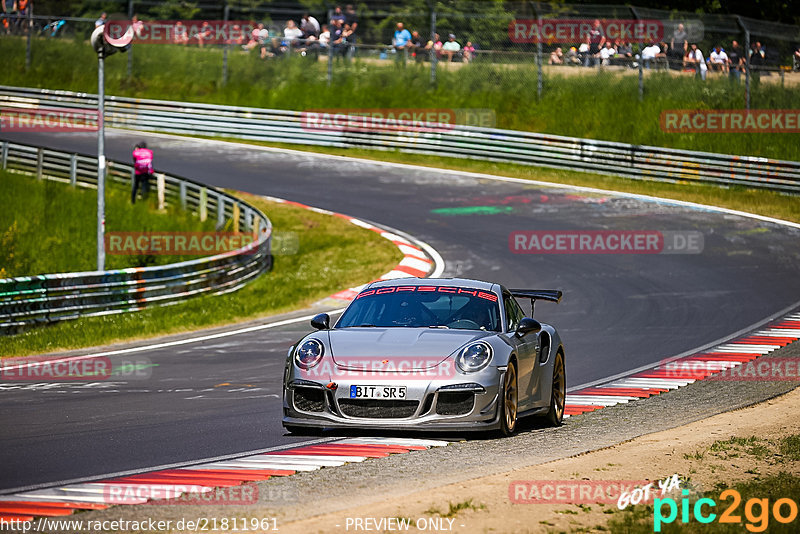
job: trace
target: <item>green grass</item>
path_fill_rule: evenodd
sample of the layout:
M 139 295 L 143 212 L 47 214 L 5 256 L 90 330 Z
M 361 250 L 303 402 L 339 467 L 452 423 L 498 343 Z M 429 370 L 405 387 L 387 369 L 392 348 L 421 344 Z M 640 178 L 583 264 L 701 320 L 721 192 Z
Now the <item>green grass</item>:
M 69 321 L 10 337 L 0 337 L 0 356 L 15 356 L 78 348 L 183 332 L 271 315 L 302 308 L 339 290 L 370 281 L 391 269 L 403 257 L 395 246 L 375 233 L 355 226 L 339 218 L 324 215 L 297 207 L 269 202 L 260 197 L 237 193 L 241 197 L 267 214 L 273 223 L 276 235 L 297 236 L 299 245 L 295 254 L 275 256 L 274 269 L 238 291 L 227 295 L 199 297 L 173 306 L 151 308 L 134 313 Z
M 687 77 L 647 72 L 644 100 L 638 99 L 638 80 L 634 73 L 586 72 L 565 76 L 546 72 L 542 99 L 538 99 L 534 65 L 499 66 L 477 63 L 458 68 L 439 68 L 436 88 L 430 85 L 429 65 L 409 65 L 401 70 L 390 62 L 381 66 L 369 61 L 336 64 L 333 84 L 326 85 L 326 63 L 303 58 L 260 60 L 257 53 L 247 54 L 232 48 L 229 59 L 230 82 L 221 86 L 222 50 L 139 44 L 134 47 L 134 77 L 127 80 L 127 58 L 121 53 L 106 60 L 107 93 L 116 95 L 296 110 L 327 108 L 488 108 L 496 111 L 497 127 L 679 148 L 797 160 L 800 156 L 795 133 L 734 134 L 730 133 L 667 134 L 660 127 L 660 111 L 671 109 L 739 109 L 745 106 L 743 84 L 732 83 L 726 78 L 710 77 L 706 83 Z M 87 42 L 34 39 L 32 66 L 27 72 L 24 67 L 24 42 L 14 37 L 0 39 L 0 56 L 10 59 L 0 73 L 1 84 L 96 92 L 96 59 Z M 761 82 L 754 78 L 750 98 L 756 108 L 800 109 L 800 86 Z
M 96 269 L 96 224 L 97 190 L 70 187 L 66 184 L 15 173 L 0 171 L 0 278 L 50 273 L 92 270 Z M 149 202 L 138 202 L 134 205 L 130 205 L 130 193 L 122 188 L 109 187 L 106 196 L 106 231 L 193 231 L 214 231 L 214 223 L 209 220 L 203 223 L 189 214 L 176 209 L 169 209 L 160 214 L 155 208 L 152 193 Z M 141 255 L 106 255 L 106 269 L 114 269 L 171 263 L 199 257 L 193 256 Z
M 724 524 L 719 522 L 719 515 L 733 503 L 730 497 L 725 500 L 720 499 L 721 491 L 705 492 L 702 497 L 713 499 L 717 504 L 715 510 L 704 505 L 703 514 L 717 513 L 716 521 L 704 525 L 694 519 L 691 512 L 699 496 L 690 497 L 690 521 L 687 525 L 681 522 L 680 507 L 681 496 L 676 494 L 672 496 L 677 502 L 680 512 L 673 523 L 662 525 L 662 532 L 666 534 L 689 533 L 707 533 L 722 534 L 748 532 L 793 533 L 797 532 L 797 519 L 789 523 L 779 523 L 772 515 L 772 506 L 777 499 L 790 498 L 796 503 L 800 490 L 800 478 L 795 474 L 783 472 L 776 475 L 739 483 L 731 486 L 741 494 L 741 502 L 736 510 L 732 510 L 733 515 L 741 517 L 741 522 Z M 639 505 L 616 513 L 611 517 L 607 526 L 610 531 L 631 534 L 652 534 L 654 529 L 653 506 L 643 506 Z M 769 500 L 769 514 L 768 523 L 760 523 L 761 511 L 757 505 L 752 508 L 753 518 L 748 518 L 745 513 L 747 501 L 752 498 Z M 789 514 L 789 507 L 784 505 L 781 512 L 785 516 Z M 663 508 L 664 516 L 669 512 L 666 504 Z M 753 526 L 754 530 L 745 530 L 747 524 Z M 764 525 L 767 529 L 755 529 Z
M 242 143 L 281 148 L 288 148 L 310 152 L 355 157 L 377 161 L 392 162 L 496 175 L 624 192 L 692 202 L 742 211 L 800 223 L 800 203 L 797 196 L 769 191 L 739 187 L 723 188 L 715 185 L 690 182 L 673 183 L 627 179 L 618 177 L 505 163 L 499 163 L 446 157 L 404 153 L 397 151 L 385 151 L 361 149 L 347 149 L 328 147 L 312 147 L 299 145 L 236 140 Z

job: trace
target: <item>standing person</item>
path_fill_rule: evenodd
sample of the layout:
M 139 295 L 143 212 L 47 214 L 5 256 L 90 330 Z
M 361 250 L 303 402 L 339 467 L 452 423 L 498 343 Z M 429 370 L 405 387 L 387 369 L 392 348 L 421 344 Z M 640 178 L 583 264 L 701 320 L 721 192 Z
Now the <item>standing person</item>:
M 141 185 L 142 198 L 146 199 L 149 192 L 149 182 L 152 177 L 153 169 L 153 154 L 152 150 L 148 149 L 146 143 L 143 141 L 136 145 L 132 153 L 134 165 L 134 180 L 132 186 L 131 203 L 135 204 L 137 192 Z
M 353 5 L 352 4 L 348 4 L 345 9 L 344 13 L 345 17 L 345 23 L 349 24 L 353 32 L 356 32 L 358 27 L 358 16 Z
M 396 31 L 394 32 L 393 43 L 398 55 L 404 53 L 404 52 L 412 38 L 411 34 L 408 30 L 404 28 L 404 24 L 402 22 L 398 22 L 396 26 Z
M 735 80 L 738 82 L 740 79 L 744 61 L 744 54 L 737 41 L 734 40 L 728 55 L 729 70 L 730 78 Z
M 680 23 L 674 31 L 670 42 L 669 53 L 674 60 L 670 65 L 677 65 L 677 68 L 680 69 L 680 63 L 688 50 L 688 35 L 685 29 L 684 24 Z
M 16 17 L 15 13 L 17 9 L 17 4 L 16 0 L 2 0 L 3 16 L 3 27 L 6 33 L 11 33 L 16 21 Z
M 690 61 L 696 70 L 696 72 L 701 78 L 704 82 L 706 80 L 708 68 L 703 54 L 701 50 L 697 46 L 695 43 L 693 43 L 689 53 Z
M 599 19 L 595 19 L 587 35 L 589 47 L 589 52 L 586 58 L 585 66 L 594 66 L 598 64 L 600 60 L 600 52 L 605 43 L 606 39 L 604 32 Z
M 97 27 L 101 26 L 105 24 L 107 19 L 107 13 L 103 12 L 100 16 L 95 22 L 95 27 Z

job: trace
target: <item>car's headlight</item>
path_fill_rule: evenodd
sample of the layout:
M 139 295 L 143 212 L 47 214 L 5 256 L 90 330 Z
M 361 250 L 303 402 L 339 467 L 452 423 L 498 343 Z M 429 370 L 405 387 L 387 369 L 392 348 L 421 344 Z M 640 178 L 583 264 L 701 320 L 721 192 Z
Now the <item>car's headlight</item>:
M 479 371 L 488 365 L 492 358 L 492 349 L 490 345 L 484 342 L 478 342 L 469 345 L 460 351 L 456 358 L 456 362 L 458 366 L 462 371 L 467 373 Z
M 323 356 L 324 350 L 323 344 L 319 341 L 315 339 L 308 339 L 299 346 L 295 352 L 295 361 L 300 368 L 309 369 L 317 365 Z

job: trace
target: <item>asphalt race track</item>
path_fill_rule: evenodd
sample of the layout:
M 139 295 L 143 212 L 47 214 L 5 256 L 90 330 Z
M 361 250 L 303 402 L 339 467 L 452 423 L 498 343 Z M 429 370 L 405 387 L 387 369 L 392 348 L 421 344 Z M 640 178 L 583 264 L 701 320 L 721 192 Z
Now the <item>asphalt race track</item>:
M 535 316 L 558 327 L 566 346 L 568 386 L 588 383 L 702 346 L 750 326 L 800 301 L 800 230 L 743 217 L 661 203 L 524 184 L 493 181 L 427 169 L 412 169 L 234 145 L 148 135 L 144 137 L 155 152 L 157 170 L 183 175 L 205 183 L 289 199 L 398 228 L 434 246 L 446 260 L 445 276 L 460 276 L 499 281 L 510 287 L 562 288 L 565 295 L 561 305 L 540 303 Z M 311 328 L 303 323 L 180 346 L 138 352 L 130 358 L 146 362 L 144 377 L 93 384 L 0 383 L 0 490 L 100 475 L 265 448 L 310 438 L 287 436 L 280 426 L 280 379 L 287 346 Z M 701 254 L 513 254 L 509 247 L 509 233 L 519 230 L 646 230 L 703 232 L 705 247 Z M 97 148 L 92 134 L 5 134 L 4 139 L 91 154 Z M 106 141 L 108 158 L 128 161 L 133 145 L 144 136 L 109 131 Z

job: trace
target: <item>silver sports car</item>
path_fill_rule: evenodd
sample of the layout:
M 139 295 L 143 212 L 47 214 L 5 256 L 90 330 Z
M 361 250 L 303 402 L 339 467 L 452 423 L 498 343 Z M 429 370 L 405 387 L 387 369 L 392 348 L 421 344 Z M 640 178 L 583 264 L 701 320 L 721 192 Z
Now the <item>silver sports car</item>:
M 561 301 L 561 290 L 510 290 L 498 284 L 464 279 L 402 279 L 373 282 L 358 294 L 332 328 L 328 314 L 317 315 L 310 323 L 317 330 L 305 336 L 289 350 L 284 373 L 283 425 L 288 431 L 299 432 L 334 427 L 435 430 L 471 430 L 496 429 L 506 435 L 516 432 L 519 417 L 531 415 L 541 416 L 551 425 L 562 424 L 566 393 L 564 350 L 556 329 L 526 316 L 515 298 L 531 299 L 531 316 L 535 300 Z

